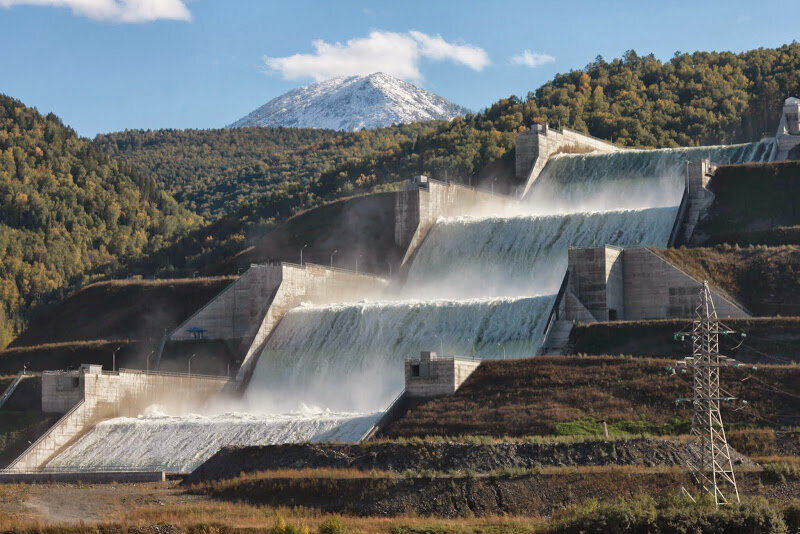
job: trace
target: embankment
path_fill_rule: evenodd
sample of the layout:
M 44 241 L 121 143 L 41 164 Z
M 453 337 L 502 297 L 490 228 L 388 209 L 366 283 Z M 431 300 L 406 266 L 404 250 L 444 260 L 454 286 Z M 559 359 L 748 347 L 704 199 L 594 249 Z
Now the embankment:
M 358 515 L 395 516 L 407 514 L 448 518 L 499 515 L 548 515 L 572 505 L 578 505 L 589 499 L 605 502 L 647 494 L 657 497 L 676 492 L 680 482 L 680 468 L 649 470 L 638 468 L 616 467 L 612 468 L 570 468 L 519 475 L 501 474 L 470 476 L 391 476 L 376 472 L 355 477 L 348 470 L 339 474 L 329 471 L 315 475 L 314 470 L 289 473 L 265 474 L 226 481 L 194 490 L 222 499 L 268 506 L 306 507 L 328 512 Z M 738 474 L 740 493 L 787 500 L 800 496 L 800 484 L 796 478 L 777 480 L 769 473 L 751 471 Z
M 190 484 L 232 478 L 243 472 L 314 468 L 371 470 L 401 472 L 412 470 L 486 472 L 503 469 L 529 469 L 544 466 L 615 465 L 632 465 L 651 466 L 680 464 L 684 446 L 679 440 L 631 439 L 610 441 L 598 440 L 570 442 L 501 442 L 471 443 L 423 441 L 419 440 L 376 442 L 353 445 L 327 444 L 290 444 L 258 447 L 224 448 L 195 470 L 184 482 Z

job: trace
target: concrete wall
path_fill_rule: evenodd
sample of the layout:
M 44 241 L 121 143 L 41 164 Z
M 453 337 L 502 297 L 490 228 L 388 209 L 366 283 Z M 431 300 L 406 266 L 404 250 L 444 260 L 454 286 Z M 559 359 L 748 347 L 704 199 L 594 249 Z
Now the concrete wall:
M 510 204 L 516 204 L 516 199 L 466 186 L 415 177 L 415 179 L 407 181 L 403 190 L 396 194 L 395 244 L 407 249 L 403 261 L 404 265 L 412 256 L 414 252 L 424 239 L 431 227 L 439 217 L 449 217 L 487 213 L 499 213 Z
M 229 380 L 224 378 L 155 373 L 132 370 L 121 370 L 115 373 L 98 371 L 97 365 L 89 372 L 82 371 L 62 372 L 45 372 L 42 376 L 42 407 L 44 412 L 65 413 L 63 417 L 7 468 L 13 471 L 27 471 L 41 468 L 55 455 L 101 420 L 123 416 L 135 416 L 148 406 L 157 403 L 179 403 L 187 407 L 199 407 L 223 389 Z
M 630 248 L 622 250 L 607 246 L 591 248 L 571 249 L 569 253 L 570 286 L 565 298 L 565 315 L 568 320 L 586 322 L 587 311 L 597 321 L 613 320 L 609 310 L 616 310 L 616 320 L 664 319 L 693 316 L 701 282 L 659 256 L 649 248 Z M 747 312 L 730 300 L 712 289 L 712 293 L 719 317 L 748 317 Z
M 785 100 L 775 139 L 774 147 L 770 157 L 770 161 L 782 161 L 787 159 L 790 151 L 800 144 L 800 99 L 794 97 L 790 97 Z
M 631 320 L 642 319 L 661 319 L 693 316 L 701 285 L 701 281 L 691 276 L 659 256 L 648 248 L 631 248 L 624 251 L 624 271 L 625 319 Z M 748 317 L 747 312 L 712 288 L 712 294 L 718 317 Z
M 570 269 L 569 290 L 597 321 L 605 321 L 623 318 L 624 312 L 622 249 L 610 246 L 591 248 L 571 248 L 568 252 L 568 262 Z
M 405 394 L 409 397 L 426 397 L 453 394 L 480 364 L 480 360 L 460 358 L 441 358 L 434 352 L 422 352 L 420 360 L 407 360 L 405 367 Z
M 304 302 L 323 304 L 380 296 L 389 282 L 383 278 L 340 269 L 332 269 L 312 264 L 298 265 L 282 263 L 280 275 L 281 281 L 265 308 L 260 320 L 253 332 L 247 337 L 248 348 L 237 375 L 237 381 L 243 381 L 252 370 L 260 350 L 270 334 L 286 312 Z
M 526 183 L 522 195 L 525 196 L 544 168 L 549 158 L 553 155 L 566 148 L 607 153 L 623 150 L 609 142 L 567 129 L 558 130 L 550 128 L 546 124 L 534 124 L 527 130 L 518 134 L 516 138 L 516 173 L 518 178 L 526 178 Z
M 207 331 L 202 336 L 207 339 L 229 340 L 242 338 L 248 335 L 257 325 L 273 294 L 282 281 L 282 269 L 280 263 L 253 265 L 239 278 L 172 332 L 168 337 L 174 341 L 195 339 L 187 330 L 193 327 L 201 327 Z

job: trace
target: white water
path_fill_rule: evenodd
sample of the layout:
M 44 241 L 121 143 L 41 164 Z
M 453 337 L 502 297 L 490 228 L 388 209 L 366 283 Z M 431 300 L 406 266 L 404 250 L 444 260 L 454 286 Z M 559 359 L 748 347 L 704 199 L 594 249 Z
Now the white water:
M 189 472 L 201 464 L 224 446 L 249 446 L 308 441 L 315 442 L 356 442 L 367 432 L 381 414 L 336 413 L 325 411 L 306 411 L 274 415 L 239 413 L 229 413 L 211 416 L 195 415 L 174 416 L 155 414 L 134 418 L 117 418 L 101 422 L 47 465 L 48 469 L 71 469 L 87 471 L 110 469 L 164 470 L 174 472 Z
M 719 164 L 764 160 L 772 145 L 755 143 L 737 146 L 557 156 L 549 162 L 526 198 L 525 216 L 442 220 L 434 226 L 412 264 L 405 296 L 414 295 L 421 298 L 513 295 L 505 298 L 381 302 L 299 307 L 288 313 L 279 324 L 259 360 L 242 405 L 236 409 L 251 412 L 210 416 L 152 416 L 103 422 L 51 462 L 50 466 L 89 469 L 105 467 L 154 468 L 181 471 L 192 469 L 223 446 L 328 440 L 354 441 L 366 432 L 378 414 L 402 387 L 404 360 L 426 350 L 484 358 L 533 356 L 537 351 L 554 296 L 520 297 L 555 292 L 564 274 L 568 246 L 614 245 L 666 245 L 683 188 L 685 161 L 706 157 Z M 303 403 L 328 407 L 341 412 L 296 413 Z M 253 415 L 261 412 L 282 412 L 278 415 Z
M 252 406 L 274 406 L 299 401 L 326 406 L 332 409 L 361 411 L 383 407 L 402 390 L 405 359 L 419 356 L 420 350 L 430 350 L 469 357 L 474 353 L 478 358 L 503 358 L 515 358 L 535 355 L 540 344 L 544 320 L 552 307 L 553 296 L 531 298 L 502 298 L 449 301 L 410 301 L 370 302 L 325 306 L 302 306 L 287 313 L 271 336 L 255 368 L 245 399 Z
M 410 295 L 443 297 L 488 295 L 532 295 L 557 292 L 567 266 L 567 251 L 570 246 L 582 247 L 605 244 L 620 246 L 646 245 L 662 247 L 666 245 L 676 216 L 677 208 L 654 208 L 642 210 L 627 210 L 542 216 L 477 218 L 463 217 L 441 220 L 435 224 L 420 247 L 409 271 L 405 292 Z
M 717 165 L 763 161 L 768 158 L 772 147 L 772 142 L 758 142 L 749 144 L 654 150 L 632 150 L 606 154 L 558 155 L 550 159 L 524 200 L 539 214 L 590 211 L 617 209 L 639 209 L 647 207 L 677 206 L 680 202 L 685 182 L 685 166 L 687 161 L 708 158 Z

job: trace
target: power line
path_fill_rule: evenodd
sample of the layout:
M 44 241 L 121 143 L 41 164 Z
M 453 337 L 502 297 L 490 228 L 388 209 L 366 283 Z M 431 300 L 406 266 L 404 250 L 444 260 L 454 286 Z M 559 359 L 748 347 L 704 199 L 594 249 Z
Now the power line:
M 720 408 L 720 400 L 732 400 L 731 396 L 722 397 L 720 393 L 720 368 L 731 365 L 735 360 L 719 355 L 719 335 L 726 332 L 718 320 L 708 283 L 704 280 L 697 304 L 691 334 L 693 348 L 692 355 L 677 363 L 693 371 L 693 394 L 692 401 L 694 410 L 690 437 L 687 443 L 680 490 L 695 503 L 701 494 L 712 493 L 716 506 L 740 500 L 729 449 L 726 438 Z

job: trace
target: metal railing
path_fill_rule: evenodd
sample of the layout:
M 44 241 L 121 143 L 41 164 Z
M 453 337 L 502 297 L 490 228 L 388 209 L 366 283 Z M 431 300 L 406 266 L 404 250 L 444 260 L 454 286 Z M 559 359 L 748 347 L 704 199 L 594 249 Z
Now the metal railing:
M 667 243 L 667 247 L 673 247 L 677 244 L 683 224 L 689 205 L 689 199 L 688 188 L 685 187 L 675 220 Z
M 567 269 L 547 320 L 542 338 L 542 344 L 540 351 L 545 348 L 545 345 L 552 326 L 558 318 L 558 310 L 560 303 L 564 296 L 568 283 L 570 271 Z
M 26 376 L 24 371 L 18 375 L 6 389 L 0 397 L 0 409 L 5 403 L 13 394 L 17 387 Z

